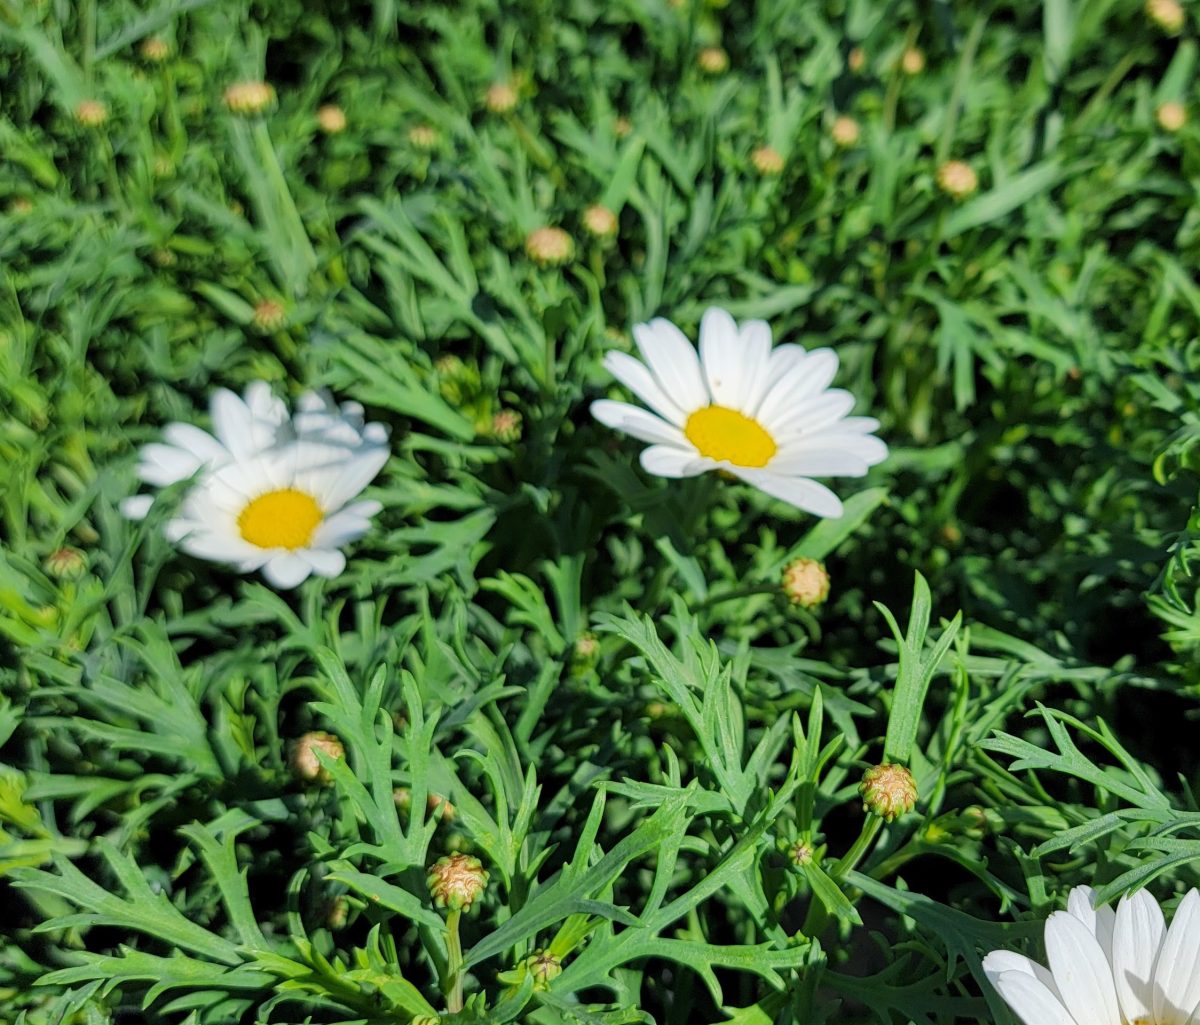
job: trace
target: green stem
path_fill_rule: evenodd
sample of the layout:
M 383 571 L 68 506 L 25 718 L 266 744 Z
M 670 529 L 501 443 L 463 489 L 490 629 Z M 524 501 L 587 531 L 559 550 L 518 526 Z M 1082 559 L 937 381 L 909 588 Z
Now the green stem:
M 848 851 L 829 871 L 830 876 L 836 883 L 853 869 L 867 852 L 876 838 L 883 821 L 878 815 L 868 815 L 858 836 Z M 830 914 L 825 904 L 815 895 L 809 905 L 801 931 L 804 936 L 816 938 L 821 933 L 829 922 Z
M 462 909 L 450 911 L 447 917 L 447 949 L 448 953 L 447 968 L 447 1011 L 452 1014 L 461 1011 L 464 1005 L 462 972 L 463 958 L 459 927 Z

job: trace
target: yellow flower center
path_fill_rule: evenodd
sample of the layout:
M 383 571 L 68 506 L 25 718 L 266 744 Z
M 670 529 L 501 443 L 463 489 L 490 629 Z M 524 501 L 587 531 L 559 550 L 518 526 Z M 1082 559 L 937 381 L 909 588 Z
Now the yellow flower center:
M 266 492 L 249 502 L 238 516 L 237 524 L 243 539 L 261 548 L 283 548 L 294 550 L 308 545 L 315 530 L 323 518 L 322 509 L 310 494 L 289 488 Z
M 684 427 L 685 435 L 702 455 L 718 461 L 725 461 L 737 466 L 750 467 L 764 467 L 777 452 L 777 445 L 768 431 L 756 421 L 733 409 L 714 404 L 695 411 L 688 418 Z

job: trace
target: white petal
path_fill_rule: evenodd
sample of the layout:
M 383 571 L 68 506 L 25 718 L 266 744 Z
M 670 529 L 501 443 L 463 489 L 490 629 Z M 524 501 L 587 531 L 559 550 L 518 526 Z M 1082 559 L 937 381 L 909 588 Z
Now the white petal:
M 1046 986 L 1057 999 L 1058 992 L 1053 980 L 1053 976 L 1049 969 L 1025 956 L 1012 951 L 996 950 L 986 955 L 982 962 L 983 969 L 989 980 L 995 985 L 998 977 L 1005 972 L 1020 972 L 1035 978 Z
M 675 446 L 660 444 L 651 446 L 641 451 L 640 462 L 644 469 L 651 474 L 671 478 L 691 477 L 703 472 L 712 466 L 712 461 L 699 456 L 694 450 L 689 451 Z
M 740 340 L 743 364 L 743 394 L 738 408 L 749 415 L 753 415 L 761 404 L 774 379 L 771 375 L 771 361 L 772 339 L 770 327 L 765 320 L 751 320 L 743 323 L 740 330 Z
M 262 569 L 263 577 L 275 588 L 290 589 L 297 586 L 311 574 L 312 568 L 308 562 L 291 552 L 282 552 L 271 557 Z
M 148 514 L 153 503 L 153 497 L 148 495 L 134 495 L 121 501 L 119 508 L 121 513 L 125 518 L 136 521 L 144 519 Z
M 685 412 L 680 405 L 665 393 L 647 366 L 628 354 L 620 352 L 610 352 L 604 357 L 603 365 L 618 381 L 633 392 L 655 412 L 672 423 L 682 427 L 691 409 Z
M 198 471 L 203 464 L 200 458 L 188 450 L 161 443 L 151 443 L 141 447 L 137 472 L 140 479 L 156 487 L 163 487 L 186 480 Z
M 382 504 L 375 500 L 363 500 L 344 507 L 339 514 L 347 514 L 367 520 L 371 519 L 379 513 L 383 508 Z
M 733 471 L 744 480 L 765 493 L 818 516 L 829 518 L 839 518 L 843 512 L 842 503 L 832 491 L 823 485 L 803 477 L 789 477 L 777 475 L 765 470 L 752 470 L 732 466 Z
M 609 400 L 598 400 L 591 405 L 590 410 L 593 416 L 602 423 L 637 439 L 651 443 L 663 443 L 681 446 L 686 444 L 683 433 L 676 427 L 639 407 L 626 403 Z
M 1154 1015 L 1158 1025 L 1183 1025 L 1200 1002 L 1200 893 L 1192 888 L 1179 904 L 1162 945 L 1155 973 L 1153 991 Z
M 314 496 L 326 512 L 334 512 L 355 497 L 378 475 L 390 456 L 390 452 L 386 447 L 363 447 L 350 456 L 337 471 L 331 482 L 326 486 L 313 491 Z
M 996 990 L 1024 1025 L 1078 1025 L 1051 990 L 1036 978 L 1019 971 L 1009 971 L 1001 974 L 992 982 Z M 1101 1025 L 1097 1023 L 1086 1022 L 1081 1025 Z
M 746 376 L 741 343 L 736 322 L 728 312 L 712 306 L 703 315 L 700 327 L 700 356 L 703 371 L 712 402 L 734 409 L 744 409 L 744 383 Z
M 683 410 L 691 411 L 709 405 L 708 390 L 704 382 L 697 353 L 693 345 L 674 324 L 663 318 L 656 318 L 648 324 L 634 325 L 633 332 L 635 341 L 652 373 L 666 394 Z
M 814 477 L 842 476 L 857 477 L 867 474 L 869 466 L 863 459 L 850 452 L 827 448 L 807 451 L 781 451 L 772 458 L 766 469 L 776 474 Z
M 257 416 L 246 402 L 227 389 L 217 389 L 209 400 L 214 434 L 236 459 L 250 458 L 268 449 L 275 444 L 278 424 L 272 419 L 273 413 L 262 397 L 261 389 L 247 393 L 255 402 L 257 408 L 266 412 L 264 417 Z
M 1094 907 L 1095 891 L 1088 885 L 1073 887 L 1068 896 L 1068 912 L 1081 921 L 1098 941 L 1105 956 L 1111 960 L 1112 940 L 1115 922 L 1115 912 L 1108 906 Z
M 779 381 L 784 375 L 804 361 L 807 357 L 806 351 L 802 346 L 791 343 L 783 343 L 774 347 L 770 355 L 768 370 L 769 379 L 773 382 Z
M 208 561 L 233 562 L 254 557 L 263 550 L 236 535 L 201 530 L 192 532 L 178 542 L 180 549 L 188 554 Z
M 839 389 L 830 389 L 815 397 L 798 403 L 793 407 L 779 412 L 769 419 L 765 415 L 761 419 L 762 424 L 777 437 L 793 432 L 814 432 L 835 426 L 836 422 L 853 408 L 856 399 L 849 392 Z
M 214 436 L 191 424 L 175 422 L 165 425 L 163 432 L 164 440 L 170 445 L 192 453 L 199 461 L 208 466 L 219 465 L 231 457 L 229 452 Z
M 332 578 L 341 574 L 345 568 L 346 559 L 343 553 L 337 550 L 324 550 L 312 548 L 297 551 L 297 556 L 306 561 L 317 575 L 327 578 Z
M 1088 1025 L 1121 1025 L 1120 1016 L 1110 963 L 1096 936 L 1080 919 L 1067 912 L 1055 912 L 1048 918 L 1045 928 L 1045 943 L 1049 964 L 1064 1005 L 1076 1021 Z
M 836 426 L 825 431 L 797 435 L 779 440 L 779 458 L 796 453 L 822 451 L 833 451 L 852 455 L 869 467 L 882 462 L 888 456 L 888 447 L 882 440 L 873 436 L 840 431 L 841 422 Z
M 314 533 L 311 542 L 314 548 L 327 549 L 334 549 L 359 539 L 369 531 L 371 524 L 367 518 L 351 513 L 349 509 L 345 509 L 323 520 Z
M 1165 930 L 1164 916 L 1157 902 L 1147 891 L 1141 890 L 1122 899 L 1116 911 L 1111 960 L 1119 1004 L 1126 1021 L 1132 1022 L 1152 1017 L 1153 982 L 1155 966 Z

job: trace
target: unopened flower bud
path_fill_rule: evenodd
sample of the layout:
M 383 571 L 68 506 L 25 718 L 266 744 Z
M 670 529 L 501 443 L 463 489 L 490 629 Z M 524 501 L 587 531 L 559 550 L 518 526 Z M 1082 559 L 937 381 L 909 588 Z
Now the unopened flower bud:
M 349 911 L 349 902 L 345 896 L 339 895 L 330 900 L 326 909 L 326 926 L 331 930 L 340 930 L 347 924 Z
M 408 131 L 407 137 L 410 144 L 415 149 L 427 152 L 433 151 L 438 147 L 440 140 L 440 134 L 433 126 L 423 123 L 412 126 Z
M 50 576 L 60 580 L 76 579 L 84 573 L 87 565 L 86 558 L 83 552 L 76 548 L 70 547 L 61 547 L 50 554 L 47 558 L 45 564 L 46 571 Z
M 854 74 L 858 74 L 864 69 L 866 61 L 866 55 L 865 50 L 861 47 L 856 46 L 850 50 L 847 56 L 847 65 L 850 72 Z
M 978 176 L 972 167 L 963 161 L 952 160 L 944 163 L 937 169 L 936 180 L 939 187 L 942 191 L 954 199 L 959 200 L 964 199 L 974 193 L 978 187 Z
M 396 808 L 402 810 L 406 810 L 411 807 L 412 799 L 411 789 L 407 787 L 397 787 L 393 789 L 393 802 Z
M 926 57 L 922 50 L 916 47 L 909 47 L 903 52 L 900 62 L 901 69 L 906 75 L 913 76 L 919 75 L 924 70 L 926 63 Z
M 109 113 L 106 105 L 101 101 L 89 98 L 81 101 L 77 104 L 74 111 L 77 122 L 86 127 L 99 127 L 107 121 Z
M 524 965 L 533 977 L 535 990 L 547 990 L 551 981 L 559 976 L 563 970 L 561 960 L 550 952 L 545 950 L 539 950 L 525 960 Z
M 585 228 L 593 236 L 600 239 L 609 239 L 615 236 L 618 230 L 618 220 L 616 214 L 609 208 L 600 204 L 593 204 L 584 211 L 582 219 Z
M 343 109 L 335 104 L 327 104 L 320 107 L 316 113 L 317 126 L 327 134 L 339 134 L 347 128 L 347 118 Z
M 257 302 L 253 309 L 252 322 L 255 328 L 264 333 L 272 333 L 278 331 L 286 324 L 287 318 L 286 310 L 280 302 L 270 299 L 262 299 Z
M 436 906 L 446 908 L 452 911 L 469 910 L 472 905 L 482 894 L 487 884 L 489 875 L 478 858 L 460 853 L 442 857 L 427 871 L 427 884 Z
M 343 745 L 337 737 L 327 732 L 319 731 L 310 731 L 294 741 L 289 752 L 289 765 L 294 776 L 304 781 L 326 783 L 332 779 L 328 771 L 322 767 L 317 757 L 318 751 L 333 760 L 344 760 L 345 754 Z
M 244 81 L 229 85 L 224 92 L 223 99 L 226 106 L 233 113 L 244 115 L 252 115 L 260 113 L 267 109 L 275 100 L 275 90 L 270 84 L 260 81 Z
M 840 148 L 850 148 L 858 143 L 861 132 L 859 124 L 855 119 L 841 114 L 834 120 L 830 130 L 830 134 L 835 144 Z
M 11 202 L 8 208 L 10 213 L 16 215 L 24 215 L 33 211 L 33 204 L 31 200 L 26 197 L 16 197 Z
M 724 49 L 716 46 L 702 48 L 697 57 L 697 62 L 702 71 L 711 75 L 720 75 L 729 69 L 729 57 Z
M 501 409 L 493 415 L 490 430 L 492 437 L 497 441 L 503 444 L 512 444 L 521 439 L 523 417 L 518 411 L 510 409 Z
M 858 789 L 863 799 L 863 811 L 879 816 L 889 822 L 912 810 L 915 805 L 918 793 L 915 781 L 910 771 L 904 766 L 884 762 L 867 770 Z
M 517 105 L 519 98 L 518 92 L 513 84 L 507 81 L 499 81 L 490 85 L 485 95 L 485 104 L 488 110 L 497 114 L 503 114 L 511 112 Z
M 575 662 L 590 665 L 595 663 L 599 657 L 600 649 L 600 643 L 596 635 L 590 632 L 585 632 L 578 637 L 574 645 L 572 655 Z
M 139 48 L 140 56 L 146 61 L 152 63 L 160 63 L 166 60 L 170 53 L 170 49 L 168 43 L 160 37 L 150 36 L 143 40 Z
M 626 116 L 618 116 L 613 123 L 613 128 L 614 134 L 618 139 L 622 139 L 628 136 L 632 131 L 632 123 Z
M 441 820 L 448 823 L 453 821 L 456 816 L 456 810 L 453 804 L 445 797 L 441 795 L 430 793 L 427 797 L 427 809 L 429 813 L 438 815 Z
M 802 839 L 796 839 L 787 847 L 787 855 L 789 860 L 794 867 L 801 868 L 812 863 L 814 856 L 814 850 L 810 842 Z
M 1166 33 L 1174 35 L 1179 33 L 1184 26 L 1186 18 L 1184 10 L 1178 0 L 1146 0 L 1145 9 L 1146 16 Z
M 565 231 L 556 227 L 546 226 L 535 229 L 525 239 L 525 249 L 528 256 L 542 267 L 558 266 L 567 262 L 573 257 L 574 247 L 572 239 Z
M 1156 119 L 1161 129 L 1171 134 L 1179 131 L 1185 124 L 1187 120 L 1187 112 L 1185 106 L 1177 101 L 1166 101 L 1156 109 Z
M 769 146 L 762 146 L 755 149 L 752 154 L 751 161 L 756 170 L 763 176 L 777 176 L 784 170 L 785 164 L 783 156 L 775 149 Z
M 828 597 L 830 590 L 830 578 L 823 564 L 811 558 L 802 557 L 793 561 L 786 566 L 783 573 L 782 586 L 785 594 L 792 603 L 807 608 L 812 608 L 824 602 Z

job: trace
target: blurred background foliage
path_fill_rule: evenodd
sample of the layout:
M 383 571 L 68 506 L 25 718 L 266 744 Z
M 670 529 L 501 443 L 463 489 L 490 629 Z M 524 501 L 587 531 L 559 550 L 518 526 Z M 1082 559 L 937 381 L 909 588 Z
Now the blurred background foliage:
M 0 0 L 0 407 L 0 890 L 0 1018 L 31 1021 L 402 1021 L 437 1009 L 447 950 L 423 887 L 426 861 L 459 848 L 482 856 L 493 877 L 477 938 L 503 937 L 472 964 L 470 1020 L 603 1021 L 940 1021 L 1005 1013 L 979 985 L 977 951 L 1028 933 L 993 923 L 1047 907 L 1068 884 L 1155 882 L 1162 896 L 1196 880 L 1192 743 L 1163 725 L 1191 721 L 1197 696 L 1200 388 L 1195 24 L 1168 2 L 1083 0 L 962 5 L 875 0 L 594 3 Z M 708 304 L 771 321 L 775 339 L 836 348 L 841 378 L 893 447 L 837 523 L 820 523 L 732 482 L 647 478 L 630 443 L 589 421 L 587 401 L 615 391 L 599 362 L 641 319 L 667 315 L 691 334 Z M 136 449 L 173 418 L 204 423 L 208 393 L 260 378 L 287 395 L 326 385 L 391 425 L 395 456 L 371 492 L 386 508 L 341 579 L 285 595 L 173 553 L 156 528 L 121 521 Z M 837 868 L 863 821 L 854 787 L 900 711 L 923 715 L 911 761 L 923 799 L 855 866 Z M 891 684 L 915 665 L 873 602 L 907 621 L 915 571 L 929 581 L 931 608 L 964 624 L 912 708 L 898 710 Z M 342 736 L 352 770 L 309 788 L 288 773 L 287 744 L 311 728 Z M 817 612 L 789 605 L 778 578 L 798 554 L 825 560 L 833 593 Z M 518 966 L 549 943 L 567 970 L 539 989 Z M 274 92 L 259 112 L 231 110 L 228 87 L 263 80 Z M 529 237 L 549 225 L 571 237 L 564 260 L 550 260 Z M 799 836 L 816 845 L 816 869 L 794 872 L 783 852 Z

